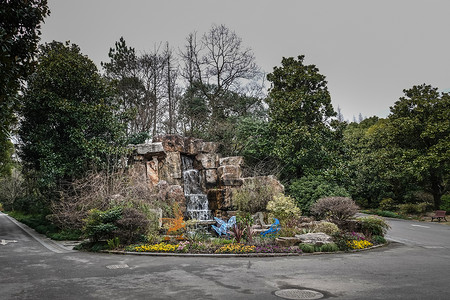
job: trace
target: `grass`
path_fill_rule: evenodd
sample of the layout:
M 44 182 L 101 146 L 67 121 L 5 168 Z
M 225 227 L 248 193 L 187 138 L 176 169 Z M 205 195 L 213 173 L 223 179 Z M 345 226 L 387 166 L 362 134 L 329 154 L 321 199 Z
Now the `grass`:
M 363 213 L 381 216 L 384 217 L 394 218 L 405 219 L 409 219 L 408 217 L 391 211 L 387 211 L 378 209 L 370 209 L 368 210 L 362 210 L 359 212 Z

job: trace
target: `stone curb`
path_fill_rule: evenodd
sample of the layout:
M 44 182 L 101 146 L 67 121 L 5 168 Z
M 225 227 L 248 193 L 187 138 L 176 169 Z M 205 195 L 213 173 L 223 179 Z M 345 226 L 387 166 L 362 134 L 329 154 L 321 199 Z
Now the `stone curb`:
M 184 257 L 203 257 L 226 258 L 253 257 L 257 258 L 262 257 L 276 257 L 299 256 L 310 256 L 314 255 L 337 254 L 346 254 L 353 253 L 375 249 L 387 246 L 391 243 L 387 242 L 388 243 L 373 246 L 368 248 L 360 249 L 356 249 L 349 251 L 324 252 L 302 253 L 257 253 L 235 254 L 230 253 L 226 254 L 213 254 L 201 253 L 197 254 L 191 253 L 175 253 L 167 252 L 169 253 L 153 252 L 137 252 L 114 250 L 103 250 L 99 252 L 103 253 L 121 255 L 132 255 L 155 256 Z

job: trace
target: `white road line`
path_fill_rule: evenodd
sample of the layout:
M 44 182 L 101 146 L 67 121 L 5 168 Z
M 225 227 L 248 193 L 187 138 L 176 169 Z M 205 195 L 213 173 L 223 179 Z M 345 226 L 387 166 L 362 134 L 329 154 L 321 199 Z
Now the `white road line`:
M 412 225 L 410 226 L 425 228 L 431 228 L 429 226 L 417 225 L 410 224 Z

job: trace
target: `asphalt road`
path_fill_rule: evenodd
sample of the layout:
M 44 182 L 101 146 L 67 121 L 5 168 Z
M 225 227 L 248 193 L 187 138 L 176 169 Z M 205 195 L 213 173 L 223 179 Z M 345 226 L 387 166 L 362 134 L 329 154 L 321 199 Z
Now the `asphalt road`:
M 100 254 L 71 251 L 31 232 L 34 238 L 20 228 L 5 215 L 0 213 L 0 299 L 281 299 L 274 293 L 284 289 L 307 289 L 320 292 L 325 296 L 321 299 L 450 299 L 450 226 L 401 220 L 389 220 L 392 228 L 387 236 L 395 242 L 386 247 L 360 252 L 293 257 L 259 258 L 166 257 Z

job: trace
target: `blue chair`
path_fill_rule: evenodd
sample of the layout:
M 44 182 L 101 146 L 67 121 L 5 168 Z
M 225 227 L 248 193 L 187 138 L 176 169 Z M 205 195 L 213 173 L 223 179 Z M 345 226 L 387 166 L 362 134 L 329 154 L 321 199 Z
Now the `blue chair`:
M 276 217 L 274 220 L 274 221 L 273 225 L 272 223 L 269 229 L 263 232 L 261 232 L 261 235 L 265 237 L 268 234 L 276 234 L 281 228 L 281 226 L 279 221 Z

